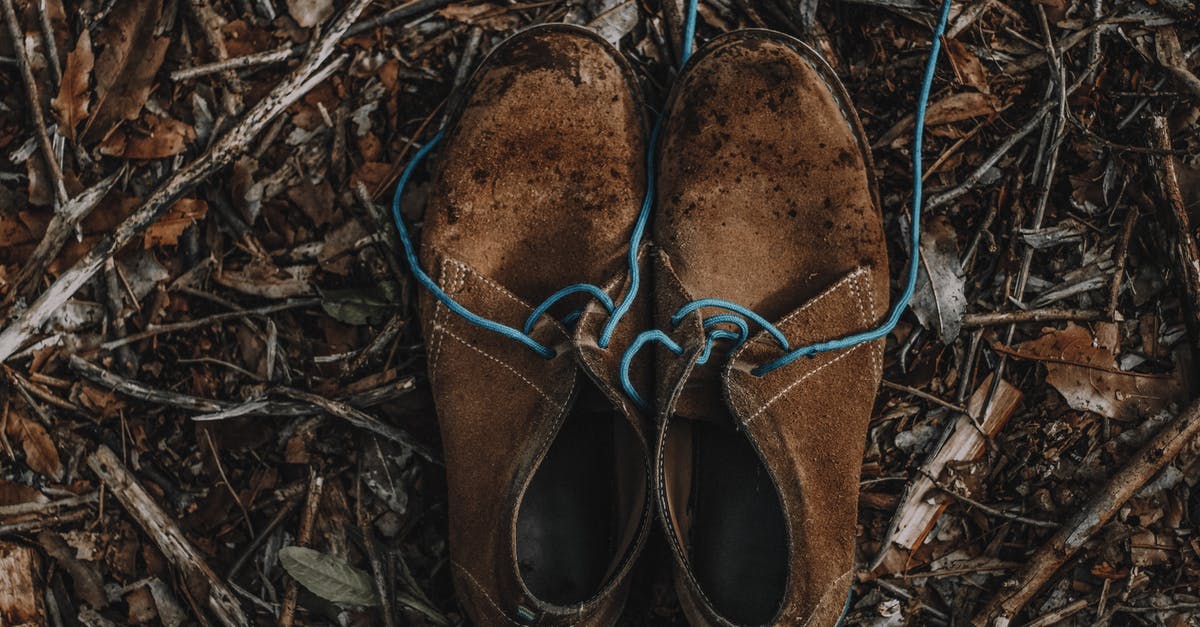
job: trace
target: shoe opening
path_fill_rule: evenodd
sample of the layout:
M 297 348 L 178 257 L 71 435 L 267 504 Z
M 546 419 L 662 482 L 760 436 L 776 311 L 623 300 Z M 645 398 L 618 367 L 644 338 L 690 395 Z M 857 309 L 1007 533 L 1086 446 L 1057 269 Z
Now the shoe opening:
M 576 402 L 531 480 L 520 503 L 517 516 L 516 548 L 519 570 L 527 589 L 541 602 L 561 606 L 583 603 L 595 596 L 621 566 L 640 527 L 646 494 L 646 470 L 637 435 L 626 419 L 589 380 L 583 381 Z
M 747 438 L 730 421 L 695 420 L 677 416 L 672 420 L 664 453 L 669 515 L 691 571 L 702 593 L 717 614 L 737 625 L 762 625 L 772 621 L 782 605 L 787 582 L 789 555 L 785 517 L 775 486 L 763 462 Z

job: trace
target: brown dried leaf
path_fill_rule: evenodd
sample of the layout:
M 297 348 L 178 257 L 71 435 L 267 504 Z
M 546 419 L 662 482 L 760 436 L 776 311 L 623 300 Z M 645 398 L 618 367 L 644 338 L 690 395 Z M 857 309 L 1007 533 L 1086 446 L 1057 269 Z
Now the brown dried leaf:
M 32 487 L 22 484 L 0 479 L 0 506 L 8 506 L 29 503 L 44 503 L 50 500 L 36 489 Z
M 1130 420 L 1165 409 L 1170 403 L 1185 401 L 1188 394 L 1187 377 L 1180 367 L 1172 376 L 1151 375 L 1122 371 L 1117 368 L 1116 348 L 1119 344 L 1114 324 L 1098 324 L 1095 336 L 1087 328 L 1071 323 L 1063 330 L 1053 330 L 1039 338 L 1019 345 L 1020 356 L 1044 361 L 1048 374 L 1046 381 L 1057 390 L 1072 408 L 1097 413 L 1117 420 Z
M 82 121 L 87 118 L 90 101 L 89 84 L 95 60 L 90 35 L 88 29 L 83 28 L 74 48 L 68 55 L 58 95 L 50 101 L 64 136 L 70 141 L 75 142 L 75 130 Z
M 162 64 L 170 39 L 163 37 L 155 37 L 154 32 L 162 10 L 162 0 L 149 0 L 140 2 L 117 2 L 107 20 L 108 26 L 97 35 L 96 43 L 104 48 L 95 61 L 96 105 L 83 131 L 84 141 L 90 143 L 105 137 L 122 121 L 136 119 L 150 94 L 155 76 Z
M 988 94 L 976 92 L 957 92 L 930 104 L 926 112 L 926 125 L 930 127 L 964 121 L 977 117 L 992 115 L 1001 110 L 998 98 Z M 877 147 L 889 145 L 905 137 L 914 125 L 915 117 L 912 113 L 902 119 L 886 132 L 875 145 Z
M 108 600 L 104 590 L 104 581 L 95 565 L 90 563 L 85 563 L 76 557 L 76 552 L 60 534 L 45 529 L 37 535 L 37 541 L 47 555 L 69 574 L 76 596 L 95 609 L 102 609 L 108 606 Z
M 979 58 L 964 44 L 956 40 L 948 40 L 946 44 L 946 50 L 952 66 L 963 84 L 970 86 L 982 93 L 990 93 L 988 74 Z
M 172 118 L 166 118 L 147 113 L 142 119 L 145 124 L 144 128 L 137 129 L 131 128 L 128 124 L 108 135 L 100 145 L 99 150 L 102 154 L 130 159 L 159 159 L 182 153 L 187 147 L 188 143 L 195 140 L 196 134 L 192 126 Z
M 48 432 L 40 423 L 27 417 L 22 413 L 14 410 L 9 413 L 6 429 L 6 434 L 11 441 L 21 447 L 25 454 L 25 463 L 31 469 L 56 481 L 61 481 L 64 473 L 58 452 Z
M 205 201 L 193 198 L 182 198 L 173 205 L 166 214 L 147 229 L 144 238 L 144 247 L 149 248 L 153 246 L 172 246 L 177 244 L 179 238 L 188 227 L 195 222 L 204 218 L 208 210 L 208 206 Z

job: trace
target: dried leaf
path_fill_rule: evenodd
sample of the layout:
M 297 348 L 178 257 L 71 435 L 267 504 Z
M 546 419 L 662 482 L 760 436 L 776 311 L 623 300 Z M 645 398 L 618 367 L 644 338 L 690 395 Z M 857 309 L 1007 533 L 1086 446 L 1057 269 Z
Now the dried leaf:
M 627 0 L 603 12 L 590 22 L 587 26 L 613 45 L 617 45 L 620 40 L 637 26 L 639 20 L 638 3 L 633 0 Z
M 196 137 L 195 131 L 190 125 L 172 118 L 161 117 L 153 114 L 147 114 L 142 118 L 144 128 L 132 128 L 128 124 L 108 135 L 99 146 L 99 150 L 102 154 L 130 159 L 159 159 L 182 153 Z
M 1019 356 L 1044 361 L 1048 374 L 1046 381 L 1058 391 L 1072 408 L 1097 413 L 1117 420 L 1130 420 L 1165 409 L 1170 403 L 1186 401 L 1189 391 L 1186 374 L 1181 367 L 1172 376 L 1150 375 L 1118 370 L 1116 355 L 1116 326 L 1109 324 L 1097 324 L 1097 336 L 1084 327 L 1069 323 L 1065 329 L 1051 331 L 1039 338 L 1019 345 Z
M 348 275 L 352 269 L 354 258 L 353 252 L 360 241 L 369 236 L 368 232 L 357 219 L 350 219 L 327 236 L 317 258 L 322 269 L 326 271 L 341 275 Z
M 41 423 L 27 417 L 23 413 L 14 410 L 9 412 L 6 430 L 7 437 L 15 444 L 19 444 L 25 454 L 25 463 L 32 470 L 57 481 L 62 481 L 64 470 L 57 450 L 51 437 Z
M 84 142 L 90 143 L 105 137 L 122 121 L 136 119 L 150 94 L 155 76 L 162 64 L 170 39 L 153 35 L 162 10 L 162 0 L 149 0 L 138 2 L 117 2 L 107 20 L 108 26 L 96 37 L 96 43 L 104 48 L 95 61 L 96 105 L 83 131 Z
M 969 91 L 955 93 L 930 104 L 926 112 L 926 126 L 931 127 L 958 122 L 997 113 L 1000 109 L 999 100 L 990 94 Z M 877 147 L 891 145 L 895 142 L 904 140 L 913 127 L 916 118 L 912 113 L 902 119 L 884 134 L 874 145 Z
M 957 75 L 964 84 L 972 87 L 984 94 L 990 93 L 990 82 L 987 72 L 979 58 L 964 44 L 957 40 L 947 40 L 946 45 L 946 52 Z
M 965 293 L 965 280 L 962 272 L 956 232 L 945 217 L 937 216 L 929 221 L 921 235 L 921 261 L 916 289 L 911 306 L 918 319 L 924 327 L 936 330 L 944 343 L 949 344 L 958 336 L 967 304 Z
M 365 572 L 348 564 L 339 558 L 310 549 L 297 546 L 287 546 L 278 551 L 280 562 L 289 575 L 315 595 L 331 602 L 338 604 L 372 606 L 377 605 L 379 601 L 370 576 Z
M 195 222 L 204 218 L 208 210 L 208 206 L 205 201 L 193 198 L 182 198 L 175 203 L 165 215 L 147 229 L 144 238 L 145 249 L 155 246 L 172 246 L 177 244 L 179 238 L 188 227 Z
M 333 12 L 333 0 L 287 0 L 288 12 L 298 25 L 304 28 L 311 28 L 325 21 Z
M 58 95 L 50 101 L 62 133 L 70 141 L 75 142 L 75 130 L 81 122 L 87 118 L 90 101 L 89 83 L 94 64 L 94 57 L 90 35 L 88 29 L 83 28 L 75 47 L 68 55 Z
M 37 541 L 47 555 L 69 574 L 76 596 L 95 609 L 102 609 L 108 606 L 108 600 L 104 590 L 104 581 L 95 565 L 83 562 L 76 557 L 75 552 L 65 539 L 56 532 L 45 530 L 37 534 Z
M 368 288 L 357 288 L 322 291 L 321 306 L 328 315 L 343 323 L 353 325 L 380 324 L 384 322 L 395 312 L 398 305 L 400 287 L 394 282 L 385 281 Z

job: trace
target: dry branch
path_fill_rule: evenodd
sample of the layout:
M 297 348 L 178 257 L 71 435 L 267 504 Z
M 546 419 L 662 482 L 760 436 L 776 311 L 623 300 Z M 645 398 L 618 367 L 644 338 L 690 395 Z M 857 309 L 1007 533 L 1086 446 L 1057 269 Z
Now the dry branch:
M 35 289 L 48 266 L 57 256 L 67 241 L 76 231 L 77 226 L 98 204 L 125 172 L 125 167 L 117 171 L 68 201 L 56 210 L 51 219 L 42 238 L 33 252 L 25 262 L 15 280 L 16 289 L 22 292 Z
M 16 59 L 26 90 L 30 113 L 47 171 L 52 180 L 57 206 L 65 205 L 68 199 L 62 172 L 47 132 L 37 82 L 32 72 L 24 43 L 24 37 L 12 0 L 0 0 L 0 7 L 3 11 L 8 33 L 16 55 Z
M 1200 246 L 1182 195 L 1175 159 L 1171 154 L 1164 154 L 1159 157 L 1158 180 L 1165 198 L 1169 216 L 1167 223 L 1174 227 L 1176 238 L 1176 251 L 1180 268 L 1180 274 L 1190 305 L 1190 322 L 1195 330 L 1200 330 Z M 1171 150 L 1171 138 L 1167 120 L 1160 116 L 1152 116 L 1151 121 L 1153 145 L 1162 150 Z
M 172 72 L 169 77 L 175 82 L 193 79 L 220 72 L 227 72 L 239 69 L 282 62 L 300 55 L 307 48 L 300 43 L 242 56 L 223 59 L 216 62 L 194 66 Z M 350 38 L 377 28 L 439 9 L 451 3 L 454 0 L 415 0 L 392 9 L 379 16 L 355 25 L 344 32 L 342 39 Z
M 310 479 L 306 498 L 296 539 L 296 546 L 307 547 L 310 542 L 316 516 L 320 506 L 324 483 L 324 478 L 314 470 L 310 470 Z M 280 627 L 289 627 L 293 624 L 296 605 L 298 597 L 298 584 L 296 580 L 289 577 L 277 624 Z
M 72 356 L 68 362 L 71 369 L 90 381 L 140 400 L 201 412 L 212 412 L 208 415 L 196 416 L 194 420 L 213 420 L 236 415 L 266 415 L 282 417 L 295 417 L 310 416 L 318 413 L 319 408 L 307 402 L 257 401 L 238 402 L 203 398 L 170 391 L 155 389 L 140 382 L 103 369 L 77 356 Z M 413 377 L 404 377 L 375 388 L 352 394 L 341 400 L 353 407 L 369 407 L 393 400 L 415 389 L 415 383 Z
M 973 460 L 983 453 L 985 440 L 976 423 L 990 436 L 999 431 L 1015 410 L 1022 396 L 1021 392 L 1003 379 L 990 403 L 986 402 L 992 379 L 990 375 L 980 385 L 969 401 L 966 414 L 961 414 L 942 442 L 906 488 L 880 552 L 870 569 L 886 573 L 901 572 L 908 569 L 914 552 L 919 548 L 940 516 L 948 506 L 947 502 L 931 502 L 930 493 L 938 488 L 936 483 L 944 468 L 951 462 Z M 986 403 L 988 409 L 987 414 L 980 416 Z
M 103 266 L 104 262 L 155 222 L 179 197 L 230 163 L 249 146 L 271 120 L 328 77 L 345 62 L 345 54 L 329 62 L 339 40 L 371 0 L 354 0 L 315 45 L 306 58 L 289 76 L 249 111 L 239 123 L 217 141 L 201 156 L 176 172 L 156 189 L 152 195 L 111 233 L 104 236 L 99 243 L 59 277 L 28 309 L 18 314 L 0 334 L 0 363 L 4 362 L 34 335 L 53 312 L 87 283 Z
M 1155 437 L 1139 451 L 1129 463 L 1112 477 L 1106 485 L 1042 547 L 1034 554 L 1012 582 L 1007 582 L 982 612 L 973 619 L 972 624 L 977 626 L 1007 627 L 1026 605 L 1049 581 L 1057 570 L 1113 517 L 1122 506 L 1200 434 L 1200 400 L 1193 402 L 1184 412 L 1161 429 Z
M 157 503 L 124 465 L 111 449 L 102 445 L 88 458 L 87 464 L 121 503 L 129 514 L 142 528 L 164 555 L 180 573 L 193 597 L 204 601 L 221 623 L 228 626 L 246 626 L 250 624 L 232 591 L 216 574 L 186 537 L 171 517 Z

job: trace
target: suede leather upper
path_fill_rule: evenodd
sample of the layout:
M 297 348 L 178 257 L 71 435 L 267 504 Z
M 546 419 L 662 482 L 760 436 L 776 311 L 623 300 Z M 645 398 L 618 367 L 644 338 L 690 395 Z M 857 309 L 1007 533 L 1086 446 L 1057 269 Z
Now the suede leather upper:
M 767 31 L 739 31 L 715 40 L 693 58 L 675 87 L 662 137 L 655 237 L 657 244 L 655 318 L 658 327 L 671 329 L 670 315 L 686 302 L 701 297 L 723 298 L 745 305 L 777 324 L 794 348 L 872 328 L 886 312 L 888 301 L 887 256 L 867 143 L 843 87 L 816 53 L 795 39 Z M 693 421 L 732 421 L 737 437 L 745 437 L 768 472 L 782 510 L 787 539 L 787 582 L 770 625 L 834 625 L 842 610 L 852 577 L 859 469 L 868 422 L 881 373 L 882 340 L 799 360 L 760 377 L 749 371 L 783 354 L 772 338 L 760 332 L 727 358 L 725 365 L 694 365 L 703 341 L 702 318 L 720 311 L 702 310 L 686 316 L 672 333 L 686 351 L 683 359 L 661 350 L 657 353 L 658 409 L 663 417 L 658 438 L 655 482 L 666 528 L 680 567 L 677 582 L 685 611 L 693 625 L 732 625 L 710 599 L 693 568 L 703 547 L 691 546 L 693 463 L 721 463 L 673 451 L 680 439 L 671 433 Z
M 633 307 L 608 350 L 575 348 L 580 342 L 551 316 L 543 316 L 531 335 L 558 354 L 549 360 L 510 339 L 469 324 L 424 291 L 419 301 L 430 377 L 444 443 L 449 496 L 450 548 L 455 583 L 465 610 L 476 625 L 604 625 L 616 621 L 627 593 L 627 575 L 649 529 L 648 454 L 642 417 L 615 392 L 616 360 L 635 332 L 649 324 L 647 304 Z M 555 25 L 532 28 L 509 39 L 487 58 L 469 85 L 455 126 L 444 141 L 425 216 L 420 260 L 447 294 L 477 314 L 519 329 L 540 300 L 568 284 L 587 282 L 602 286 L 615 301 L 628 280 L 624 254 L 645 186 L 645 129 L 632 73 L 611 45 L 584 29 Z M 634 458 L 624 462 L 640 486 L 617 496 L 628 520 L 619 521 L 612 566 L 593 597 L 564 607 L 543 601 L 527 589 L 516 560 L 517 514 L 531 480 L 586 381 L 594 381 L 631 426 L 639 443 Z M 608 315 L 589 306 L 575 333 L 590 334 Z M 550 312 L 559 318 L 567 312 L 565 305 Z M 646 382 L 646 369 L 636 375 Z

